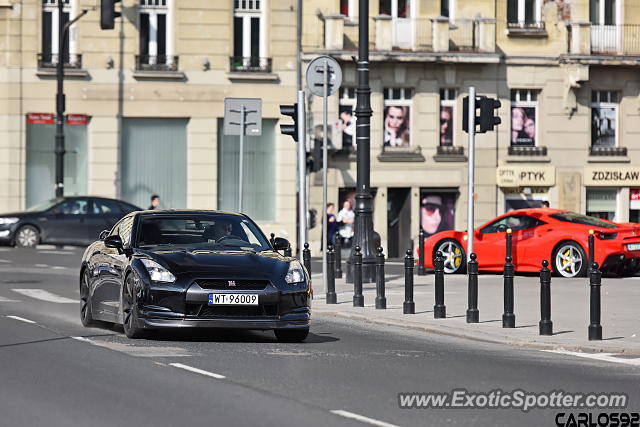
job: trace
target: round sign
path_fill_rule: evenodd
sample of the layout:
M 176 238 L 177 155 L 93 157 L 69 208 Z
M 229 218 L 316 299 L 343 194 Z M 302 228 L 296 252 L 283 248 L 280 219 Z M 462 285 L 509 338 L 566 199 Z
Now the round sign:
M 324 96 L 324 73 L 325 67 L 328 67 L 328 87 L 327 92 L 328 96 L 332 95 L 340 86 L 342 81 L 342 71 L 338 62 L 334 59 L 328 56 L 320 56 L 311 61 L 307 69 L 306 75 L 307 86 L 313 95 L 320 96 Z

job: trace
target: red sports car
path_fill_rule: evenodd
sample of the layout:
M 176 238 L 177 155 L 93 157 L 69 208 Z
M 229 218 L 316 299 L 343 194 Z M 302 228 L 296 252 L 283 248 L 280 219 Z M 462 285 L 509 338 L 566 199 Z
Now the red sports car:
M 478 255 L 479 269 L 487 271 L 502 271 L 506 254 L 506 230 L 512 229 L 513 261 L 517 272 L 538 272 L 544 259 L 550 260 L 552 271 L 564 277 L 577 277 L 586 275 L 588 268 L 588 240 L 589 230 L 594 230 L 595 238 L 595 260 L 603 271 L 612 272 L 622 275 L 632 275 L 640 270 L 640 224 L 628 223 L 617 223 L 567 211 L 545 208 L 514 210 L 496 218 L 476 230 L 474 238 L 474 252 Z M 445 258 L 444 273 L 463 273 L 466 269 L 467 233 L 450 230 L 438 233 L 424 240 L 424 258 L 425 267 L 433 268 L 436 251 L 442 251 Z

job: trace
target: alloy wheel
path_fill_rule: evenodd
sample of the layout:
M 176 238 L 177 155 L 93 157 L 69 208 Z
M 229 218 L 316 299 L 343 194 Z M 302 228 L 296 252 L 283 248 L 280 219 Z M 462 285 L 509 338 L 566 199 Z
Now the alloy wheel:
M 455 273 L 459 271 L 462 265 L 463 261 L 463 250 L 457 243 L 452 240 L 448 240 L 440 244 L 437 250 L 442 252 L 444 259 L 444 272 L 448 274 Z
M 570 278 L 577 277 L 581 271 L 584 260 L 581 252 L 574 244 L 566 244 L 558 249 L 556 253 L 555 265 L 559 274 L 565 277 Z
M 37 230 L 30 226 L 26 226 L 19 229 L 16 237 L 16 241 L 19 247 L 35 247 L 38 241 L 38 234 Z

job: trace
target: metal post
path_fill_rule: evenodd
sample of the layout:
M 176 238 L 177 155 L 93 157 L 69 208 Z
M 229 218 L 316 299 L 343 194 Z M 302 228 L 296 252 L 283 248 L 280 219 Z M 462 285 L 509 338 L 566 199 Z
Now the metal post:
M 588 330 L 588 336 L 589 340 L 602 340 L 601 311 L 601 278 L 602 274 L 598 269 L 598 264 L 594 261 L 591 265 L 590 276 L 590 324 Z
M 477 306 L 478 302 L 478 262 L 476 261 L 477 255 L 473 251 L 470 255 L 470 260 L 467 267 L 468 269 L 468 308 L 466 314 L 466 319 L 467 323 L 479 323 L 479 311 Z
M 405 273 L 405 300 L 403 304 L 403 314 L 415 314 L 415 302 L 413 301 L 414 289 L 413 275 L 414 263 L 414 259 L 412 255 L 412 252 L 409 248 L 406 252 L 404 263 Z
M 541 318 L 539 325 L 539 335 L 553 335 L 553 324 L 551 320 L 551 296 L 550 292 L 551 278 L 551 272 L 548 267 L 549 263 L 547 260 L 542 260 L 542 268 L 540 271 L 540 296 Z
M 424 253 L 424 231 L 420 225 L 419 238 L 419 259 L 418 274 L 419 276 L 426 275 L 426 272 L 424 264 L 425 260 Z
M 303 256 L 303 263 L 307 272 L 309 275 L 310 278 L 311 276 L 311 265 L 309 244 L 308 243 L 304 243 Z
M 272 246 L 274 245 L 275 235 L 274 233 L 270 233 L 270 242 Z
M 305 100 L 304 91 L 299 90 L 297 103 L 298 105 L 298 143 L 297 147 L 298 157 L 298 233 L 298 247 L 300 260 L 302 256 L 303 247 L 302 242 L 307 242 L 307 197 L 306 174 L 306 151 L 305 112 Z M 298 74 L 301 72 L 298 69 Z
M 287 245 L 289 246 L 284 250 L 284 256 L 288 257 L 292 257 L 292 252 L 291 245 Z
M 443 255 L 441 251 L 437 251 L 435 261 L 435 297 L 434 314 L 434 318 L 446 318 L 446 307 L 444 303 L 444 259 Z
M 56 67 L 57 86 L 56 103 L 56 125 L 55 144 L 56 166 L 56 181 L 55 194 L 57 198 L 64 197 L 64 156 L 66 152 L 65 147 L 64 122 L 64 115 L 66 107 L 65 97 L 63 85 L 64 77 L 65 45 L 65 34 L 63 22 L 63 13 L 64 1 L 58 1 L 58 55 Z
M 244 145 L 245 123 L 245 107 L 242 103 L 240 111 L 240 136 L 239 159 L 239 193 L 238 212 L 241 213 L 243 209 L 243 157 Z
M 468 104 L 468 174 L 468 200 L 467 235 L 468 239 L 467 244 L 467 253 L 469 254 L 473 253 L 474 248 L 473 244 L 474 236 L 474 179 L 475 157 L 475 100 L 476 96 L 475 87 L 471 86 L 469 89 Z
M 354 288 L 353 307 L 364 307 L 364 297 L 362 291 L 362 257 L 361 248 L 358 246 L 355 247 L 354 266 Z
M 342 278 L 341 257 L 341 238 L 339 234 L 339 232 L 336 232 L 334 237 L 335 247 L 336 264 L 335 277 L 338 278 Z
M 352 248 L 359 245 L 362 249 L 364 278 L 369 282 L 375 281 L 374 266 L 375 260 L 373 238 L 373 223 L 372 219 L 373 205 L 370 187 L 370 123 L 372 112 L 370 101 L 371 89 L 369 85 L 369 0 L 359 0 L 359 21 L 357 77 L 358 84 L 356 89 L 357 101 L 355 113 L 356 117 L 357 171 L 357 180 L 355 202 L 355 230 Z M 353 280 L 353 266 L 355 253 L 352 249 L 347 265 L 347 283 Z
M 590 270 L 592 266 L 592 265 L 595 261 L 595 247 L 594 230 L 589 230 L 588 243 L 588 264 Z
M 328 244 L 328 221 L 326 209 L 328 201 L 327 189 L 328 153 L 327 147 L 328 143 L 328 110 L 329 76 L 329 63 L 324 59 L 323 76 L 323 148 L 322 152 L 323 164 L 322 174 L 323 190 L 322 219 L 322 249 L 323 283 L 325 291 L 327 291 L 327 272 L 326 251 Z
M 383 253 L 383 248 L 379 247 L 377 251 L 376 260 L 376 296 L 375 303 L 376 309 L 386 309 L 385 282 L 385 274 L 384 269 L 385 257 Z
M 504 269 L 504 310 L 502 318 L 502 324 L 503 328 L 515 328 L 514 299 L 514 266 L 512 262 L 512 230 L 508 228 L 506 235 L 506 253 Z
M 334 276 L 335 268 L 335 254 L 333 245 L 328 245 L 328 249 L 327 258 L 328 266 L 327 270 L 328 272 L 327 287 L 326 296 L 326 304 L 337 304 L 337 296 L 335 290 L 335 274 Z

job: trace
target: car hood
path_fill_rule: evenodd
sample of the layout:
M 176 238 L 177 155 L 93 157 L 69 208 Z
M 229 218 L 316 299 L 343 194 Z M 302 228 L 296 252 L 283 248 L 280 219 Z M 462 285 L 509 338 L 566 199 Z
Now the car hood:
M 10 213 L 2 213 L 0 214 L 0 218 L 6 218 L 11 217 L 18 218 L 22 218 L 36 214 L 40 213 L 38 212 L 12 212 Z
M 204 274 L 209 276 L 236 279 L 248 278 L 269 280 L 286 274 L 291 259 L 283 256 L 273 251 L 254 252 L 246 251 L 224 251 L 172 249 L 170 250 L 150 250 L 140 251 L 140 255 L 154 260 L 169 269 L 172 273 L 177 275 L 189 273 Z

